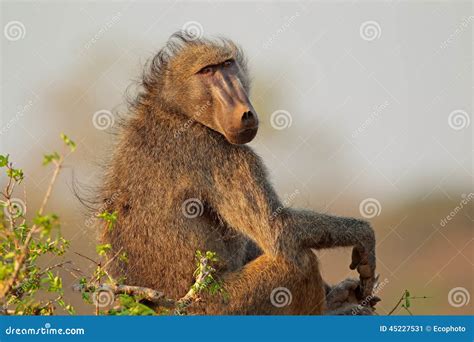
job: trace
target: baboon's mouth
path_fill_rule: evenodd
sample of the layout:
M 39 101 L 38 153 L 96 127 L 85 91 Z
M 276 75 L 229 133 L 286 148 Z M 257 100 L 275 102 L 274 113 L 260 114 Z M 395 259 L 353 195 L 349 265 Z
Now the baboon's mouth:
M 257 133 L 258 129 L 258 124 L 257 126 L 236 131 L 233 132 L 231 131 L 226 134 L 226 137 L 229 142 L 233 144 L 245 144 L 253 140 Z

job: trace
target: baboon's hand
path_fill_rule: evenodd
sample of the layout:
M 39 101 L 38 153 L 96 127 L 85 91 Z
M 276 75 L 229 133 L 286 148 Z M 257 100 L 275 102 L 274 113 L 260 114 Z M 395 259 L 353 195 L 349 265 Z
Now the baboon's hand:
M 350 267 L 351 269 L 355 269 L 359 272 L 360 278 L 360 291 L 359 295 L 361 299 L 371 296 L 373 291 L 376 280 L 375 279 L 375 269 L 376 265 L 375 254 L 375 240 L 365 246 L 359 245 L 355 246 L 352 251 L 352 261 Z

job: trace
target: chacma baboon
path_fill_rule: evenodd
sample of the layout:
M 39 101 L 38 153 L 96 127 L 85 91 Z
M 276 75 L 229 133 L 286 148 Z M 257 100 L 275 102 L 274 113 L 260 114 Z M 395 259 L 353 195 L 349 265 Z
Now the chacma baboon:
M 250 87 L 246 61 L 240 48 L 227 39 L 197 39 L 176 32 L 146 67 L 138 96 L 131 106 L 131 114 L 124 124 L 100 193 L 101 199 L 109 212 L 118 211 L 118 219 L 114 229 L 104 230 L 103 239 L 112 245 L 111 255 L 121 250 L 128 254 L 129 263 L 122 263 L 116 258 L 111 264 L 113 274 L 125 276 L 127 284 L 155 288 L 175 299 L 182 297 L 193 282 L 194 259 L 196 250 L 216 252 L 219 257 L 217 272 L 227 293 L 226 299 L 211 296 L 195 306 L 195 312 L 209 314 L 324 314 L 327 306 L 325 293 L 330 291 L 321 278 L 316 255 L 312 249 L 353 246 L 352 269 L 358 268 L 361 282 L 346 282 L 345 297 L 353 290 L 361 297 L 372 294 L 375 266 L 375 236 L 369 224 L 358 219 L 337 217 L 305 210 L 284 208 L 268 179 L 263 163 L 253 150 L 245 145 L 255 137 L 258 127 L 257 114 L 248 97 Z M 343 298 L 337 298 L 343 308 L 339 313 L 348 313 L 358 303 L 347 304 Z M 278 289 L 288 298 L 284 304 L 278 302 Z

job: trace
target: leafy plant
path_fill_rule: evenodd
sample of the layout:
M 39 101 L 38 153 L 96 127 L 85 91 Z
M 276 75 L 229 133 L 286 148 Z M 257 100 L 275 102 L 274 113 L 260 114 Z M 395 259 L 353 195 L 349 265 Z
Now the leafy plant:
M 427 299 L 431 297 L 423 296 L 411 296 L 410 292 L 408 290 L 404 290 L 404 291 L 401 297 L 395 306 L 388 314 L 389 315 L 393 314 L 397 309 L 403 309 L 410 315 L 414 315 L 411 311 L 412 304 L 412 300 L 421 299 Z
M 67 154 L 55 152 L 43 155 L 42 165 L 47 166 L 54 165 L 53 174 L 41 204 L 34 214 L 27 218 L 26 188 L 23 192 L 23 198 L 14 197 L 16 188 L 23 183 L 25 176 L 23 170 L 14 167 L 8 155 L 0 155 L 0 167 L 9 179 L 1 194 L 0 209 L 0 313 L 20 315 L 53 315 L 59 307 L 72 314 L 76 313 L 74 308 L 64 300 L 63 282 L 57 270 L 73 263 L 69 261 L 62 261 L 47 267 L 41 266 L 41 259 L 62 258 L 69 247 L 69 242 L 61 236 L 59 215 L 52 213 L 46 213 L 45 209 Z M 191 303 L 199 298 L 199 294 L 205 292 L 226 295 L 221 283 L 214 277 L 215 269 L 212 265 L 218 261 L 216 253 L 209 251 L 203 253 L 197 250 L 196 259 L 195 282 L 184 297 L 176 301 L 168 298 L 156 290 L 123 284 L 125 279 L 115 279 L 107 272 L 107 266 L 116 258 L 124 263 L 128 262 L 127 252 L 120 250 L 114 255 L 110 255 L 113 246 L 108 243 L 95 246 L 99 261 L 81 254 L 75 253 L 94 263 L 95 269 L 89 277 L 81 276 L 76 287 L 82 292 L 83 300 L 95 306 L 95 314 L 120 315 L 153 315 L 157 313 L 164 314 L 186 314 L 186 310 Z M 104 222 L 104 229 L 113 230 L 119 213 L 103 211 L 96 216 Z M 77 144 L 66 135 L 60 134 L 68 154 L 75 151 Z M 146 305 L 151 302 L 156 309 Z M 68 271 L 81 272 L 77 268 Z
M 62 281 L 56 270 L 69 262 L 61 262 L 49 267 L 41 267 L 38 262 L 43 257 L 53 258 L 63 256 L 69 246 L 69 242 L 62 237 L 60 231 L 59 217 L 53 213 L 45 213 L 45 208 L 51 194 L 58 175 L 62 167 L 65 156 L 56 152 L 44 156 L 43 165 L 54 164 L 54 171 L 41 205 L 30 220 L 26 217 L 27 211 L 26 199 L 13 197 L 15 189 L 22 184 L 25 177 L 22 169 L 15 168 L 8 155 L 0 155 L 0 166 L 9 178 L 7 184 L 1 193 L 0 230 L 0 302 L 2 313 L 7 314 L 51 315 L 59 307 L 73 314 L 75 309 L 64 301 Z M 71 153 L 75 150 L 75 143 L 67 136 L 62 133 L 61 137 Z M 52 294 L 52 299 L 38 299 L 37 293 L 41 291 Z

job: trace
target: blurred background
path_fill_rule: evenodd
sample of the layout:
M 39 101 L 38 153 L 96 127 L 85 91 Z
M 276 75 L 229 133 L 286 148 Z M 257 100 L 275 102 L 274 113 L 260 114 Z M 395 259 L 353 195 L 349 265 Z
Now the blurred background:
M 173 32 L 183 28 L 198 35 L 229 37 L 239 43 L 247 54 L 253 78 L 252 99 L 261 119 L 261 128 L 257 137 L 250 145 L 263 157 L 278 192 L 287 205 L 335 214 L 366 218 L 372 222 L 377 236 L 378 272 L 384 284 L 378 294 L 383 300 L 378 306 L 379 314 L 388 314 L 406 289 L 413 295 L 430 297 L 413 301 L 413 314 L 472 314 L 473 274 L 473 229 L 472 68 L 472 2 L 341 1 L 337 2 L 249 2 L 117 1 L 111 2 L 1 1 L 1 99 L 0 154 L 10 153 L 12 162 L 25 171 L 28 208 L 38 208 L 52 174 L 52 167 L 41 167 L 42 155 L 61 148 L 60 133 L 65 132 L 78 143 L 77 151 L 69 157 L 47 209 L 60 215 L 64 236 L 71 240 L 71 251 L 66 257 L 86 272 L 92 269 L 91 262 L 72 253 L 77 252 L 95 258 L 96 232 L 87 227 L 85 210 L 72 193 L 73 178 L 93 188 L 100 176 L 100 166 L 107 160 L 114 137 L 109 133 L 116 121 L 115 112 L 124 109 L 124 92 L 139 76 L 146 60 L 159 50 Z M 350 249 L 319 252 L 324 277 L 332 284 L 357 273 L 349 270 Z M 79 314 L 93 314 L 93 307 L 84 305 L 79 294 L 69 291 L 75 279 L 65 271 L 64 285 Z M 7 177 L 1 174 L 2 188 Z

